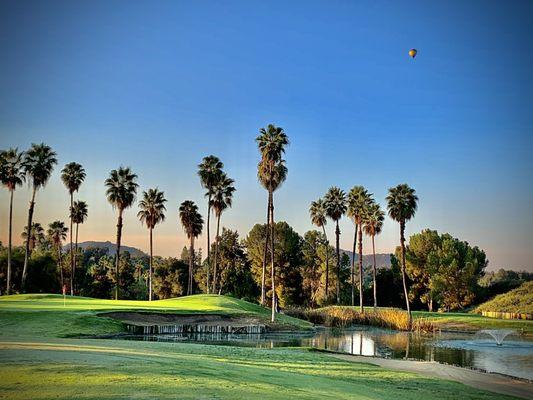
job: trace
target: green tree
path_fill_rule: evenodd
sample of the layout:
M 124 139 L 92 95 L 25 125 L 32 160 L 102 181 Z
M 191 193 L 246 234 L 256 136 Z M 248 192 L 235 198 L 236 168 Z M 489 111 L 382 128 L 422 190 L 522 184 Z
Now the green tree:
M 401 266 L 403 287 L 407 310 L 409 315 L 409 328 L 412 324 L 412 317 L 407 289 L 406 276 L 405 247 L 405 226 L 406 222 L 413 218 L 416 212 L 418 199 L 415 190 L 411 188 L 406 184 L 400 184 L 395 187 L 389 188 L 389 193 L 386 199 L 389 216 L 394 220 L 399 223 L 400 227 Z
M 341 259 L 340 254 L 340 234 L 339 221 L 346 212 L 347 208 L 346 199 L 346 195 L 344 191 L 337 187 L 331 187 L 325 195 L 324 200 L 328 217 L 334 221 L 336 225 L 335 233 L 336 237 L 336 268 L 337 282 L 336 286 L 337 304 L 341 303 L 340 302 L 340 263 Z
M 57 264 L 60 274 L 61 285 L 63 289 L 65 285 L 64 277 L 63 268 L 61 261 L 62 247 L 62 243 L 67 237 L 68 229 L 62 221 L 55 221 L 50 224 L 48 229 L 47 234 L 54 246 L 56 247 L 58 259 Z
M 203 217 L 198 213 L 198 208 L 194 202 L 187 200 L 179 206 L 179 213 L 182 226 L 187 235 L 188 239 L 190 240 L 189 261 L 188 283 L 187 290 L 187 295 L 193 294 L 193 275 L 195 254 L 194 247 L 194 240 L 202 233 L 203 223 Z
M 364 229 L 366 234 L 371 237 L 372 244 L 373 260 L 373 267 L 372 271 L 373 279 L 373 289 L 374 307 L 374 311 L 377 307 L 377 267 L 376 263 L 375 240 L 375 236 L 381 233 L 384 220 L 384 212 L 380 209 L 380 205 L 374 202 L 369 205 L 364 217 Z
M 198 173 L 202 186 L 207 190 L 206 197 L 208 198 L 207 221 L 207 247 L 208 251 L 207 258 L 207 280 L 206 284 L 207 294 L 210 290 L 210 271 L 211 267 L 210 246 L 210 219 L 212 203 L 213 190 L 215 186 L 219 181 L 223 173 L 223 163 L 215 155 L 209 155 L 211 156 L 204 157 L 202 161 L 198 166 Z
M 34 222 L 32 224 L 32 228 L 28 233 L 28 227 L 26 226 L 21 234 L 21 236 L 25 244 L 29 239 L 29 246 L 30 256 L 35 248 L 43 244 L 46 241 L 44 229 L 40 223 Z
M 73 221 L 72 214 L 73 216 L 74 192 L 78 191 L 86 176 L 84 168 L 79 164 L 75 162 L 70 162 L 64 166 L 61 174 L 61 178 L 69 193 L 70 199 L 70 227 L 69 231 L 70 235 L 70 259 L 71 279 L 70 286 L 71 296 L 74 296 L 74 275 L 75 268 L 74 264 L 73 233 Z
M 314 307 L 324 302 L 327 302 L 327 297 L 321 298 L 321 284 L 322 276 L 325 276 L 326 281 L 329 281 L 328 267 L 329 257 L 329 245 L 325 237 L 325 234 L 315 230 L 312 230 L 305 233 L 303 238 L 302 249 L 303 260 L 302 271 L 303 285 L 302 290 L 304 294 L 305 302 L 309 306 Z M 322 272 L 324 268 L 325 273 Z
M 72 222 L 76 225 L 75 239 L 75 243 L 74 254 L 75 254 L 73 267 L 72 272 L 72 276 L 76 277 L 75 276 L 77 264 L 78 248 L 78 241 L 79 225 L 84 223 L 88 215 L 88 207 L 86 202 L 78 200 L 74 202 L 71 209 L 71 213 L 70 217 Z M 73 278 L 72 285 L 72 289 L 75 293 L 76 287 L 75 278 Z
M 155 257 L 154 262 L 154 294 L 159 299 L 166 299 L 181 296 L 185 294 L 185 288 L 188 284 L 188 263 L 182 260 L 171 258 L 163 259 Z
M 31 237 L 31 229 L 32 227 L 36 193 L 39 189 L 44 187 L 47 183 L 53 171 L 54 167 L 57 163 L 56 153 L 48 146 L 43 143 L 39 144 L 32 144 L 30 149 L 24 154 L 23 169 L 27 179 L 29 181 L 32 193 L 28 213 L 28 220 L 26 226 L 30 229 L 28 237 Z M 22 275 L 21 286 L 24 291 L 26 281 L 28 264 L 30 255 L 29 241 L 26 241 L 24 265 Z
M 157 224 L 164 221 L 165 217 L 164 213 L 166 210 L 165 203 L 167 201 L 164 196 L 164 192 L 160 191 L 157 189 L 151 189 L 143 192 L 143 197 L 139 204 L 140 210 L 137 215 L 141 222 L 141 223 L 145 223 L 149 231 L 149 294 L 148 292 L 149 301 L 152 301 L 152 282 L 153 260 L 153 230 Z
M 22 185 L 25 180 L 24 172 L 22 167 L 24 154 L 25 153 L 19 152 L 17 148 L 9 148 L 11 149 L 0 151 L 0 182 L 9 191 L 10 199 L 9 207 L 8 236 L 7 263 L 6 294 L 10 294 L 12 285 L 11 281 L 12 261 L 12 228 L 13 206 L 13 198 L 14 192 L 18 186 Z
M 275 271 L 274 256 L 275 252 L 274 221 L 274 205 L 273 194 L 285 179 L 287 174 L 287 169 L 282 158 L 286 147 L 289 143 L 288 137 L 281 127 L 277 127 L 270 123 L 266 128 L 261 128 L 259 136 L 256 139 L 261 156 L 261 160 L 258 166 L 258 179 L 268 192 L 267 221 L 269 229 L 269 235 L 266 240 L 270 240 L 271 266 L 271 270 L 272 300 L 272 308 L 271 321 L 274 322 L 276 309 Z M 264 303 L 264 285 L 261 290 Z M 269 244 L 265 244 L 266 249 Z M 265 259 L 267 253 L 265 250 Z
M 327 301 L 328 296 L 329 286 L 329 243 L 326 232 L 325 227 L 327 223 L 327 208 L 325 203 L 323 199 L 319 199 L 312 202 L 309 210 L 311 221 L 316 227 L 322 228 L 322 232 L 324 237 L 326 254 L 326 265 L 325 288 L 325 296 Z
M 107 199 L 112 206 L 118 210 L 116 245 L 115 266 L 115 299 L 119 300 L 120 280 L 120 251 L 123 222 L 123 214 L 124 210 L 132 206 L 135 198 L 138 186 L 137 181 L 137 175 L 133 173 L 129 167 L 121 167 L 117 170 L 112 170 L 109 177 L 105 181 Z

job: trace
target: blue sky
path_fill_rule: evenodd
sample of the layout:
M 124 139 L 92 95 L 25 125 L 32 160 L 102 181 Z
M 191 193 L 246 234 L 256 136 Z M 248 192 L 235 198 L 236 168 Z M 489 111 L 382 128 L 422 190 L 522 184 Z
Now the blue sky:
M 27 148 L 31 142 L 47 142 L 58 152 L 60 167 L 73 159 L 86 166 L 88 177 L 78 197 L 89 201 L 90 217 L 80 233 L 81 239 L 114 240 L 115 216 L 104 196 L 103 182 L 111 169 L 128 164 L 138 173 L 141 189 L 158 186 L 169 198 L 167 221 L 157 230 L 156 253 L 176 256 L 186 241 L 177 220 L 177 205 L 186 198 L 205 204 L 195 167 L 208 153 L 220 156 L 237 185 L 234 208 L 223 216 L 223 224 L 246 234 L 253 224 L 264 220 L 266 195 L 256 180 L 257 149 L 254 140 L 259 128 L 273 122 L 285 128 L 292 142 L 287 151 L 288 180 L 276 195 L 276 217 L 287 221 L 302 234 L 310 228 L 307 206 L 334 184 L 346 190 L 359 183 L 367 187 L 383 205 L 387 188 L 405 181 L 416 189 L 421 200 L 418 215 L 407 227 L 410 234 L 427 227 L 448 232 L 486 250 L 492 267 L 533 268 L 532 212 L 533 196 L 533 111 L 533 3 L 524 1 L 385 2 L 317 1 L 263 2 L 258 1 L 78 2 L 1 2 L 0 9 L 0 147 Z M 44 224 L 56 219 L 67 220 L 67 193 L 59 181 L 58 169 L 37 201 L 36 219 Z M 147 234 L 131 209 L 125 219 L 124 243 L 147 249 Z M 388 219 L 377 245 L 379 251 L 392 251 L 397 242 L 398 226 Z M 29 192 L 25 186 L 16 194 L 15 233 L 23 228 Z M 0 192 L 1 241 L 7 240 L 7 192 Z M 347 218 L 342 224 L 342 247 L 350 248 L 353 226 Z M 414 61 L 406 53 L 414 46 L 420 52 Z

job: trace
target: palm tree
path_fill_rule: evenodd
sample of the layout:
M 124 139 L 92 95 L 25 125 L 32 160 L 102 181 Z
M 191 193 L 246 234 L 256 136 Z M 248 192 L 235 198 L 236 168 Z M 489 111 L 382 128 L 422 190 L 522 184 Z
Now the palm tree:
M 165 218 L 164 211 L 166 211 L 165 202 L 167 201 L 164 196 L 164 192 L 160 191 L 157 189 L 149 189 L 148 192 L 144 191 L 143 194 L 143 198 L 139 203 L 140 210 L 137 215 L 143 225 L 144 222 L 149 230 L 150 259 L 149 257 L 149 301 L 152 301 L 152 282 L 153 260 L 153 230 L 158 223 L 163 222 Z
M 60 271 L 61 285 L 64 291 L 65 285 L 64 280 L 63 267 L 61 261 L 61 253 L 62 241 L 66 239 L 67 235 L 68 229 L 62 221 L 53 221 L 49 226 L 47 233 L 48 236 L 53 245 L 55 245 L 58 253 L 58 267 Z
M 213 189 L 220 179 L 224 165 L 217 156 L 211 155 L 203 158 L 202 163 L 198 165 L 198 173 L 202 185 L 207 191 L 206 196 L 208 199 L 207 222 L 207 282 L 206 286 L 208 294 L 210 289 L 210 270 L 211 266 L 210 251 L 210 216 L 212 203 L 211 202 L 213 194 Z
M 373 284 L 374 306 L 375 311 L 377 307 L 377 296 L 376 265 L 375 240 L 375 236 L 381 233 L 384 220 L 384 213 L 380 207 L 378 203 L 373 202 L 368 208 L 364 218 L 364 229 L 366 234 L 371 237 L 372 242 L 373 260 Z
M 78 237 L 79 225 L 84 223 L 88 215 L 88 207 L 86 202 L 82 201 L 75 201 L 71 210 L 71 218 L 74 224 L 76 224 L 75 243 L 75 247 L 74 252 L 76 257 L 78 253 Z M 74 277 L 77 264 L 77 257 L 74 258 L 74 262 L 73 267 L 72 274 Z M 72 282 L 72 286 L 74 286 L 74 282 Z M 75 288 L 72 289 L 75 290 Z
M 327 223 L 327 211 L 325 203 L 323 199 L 319 199 L 312 202 L 309 210 L 311 221 L 313 224 L 322 229 L 326 243 L 326 274 L 325 291 L 325 295 L 326 299 L 328 298 L 329 278 L 329 243 L 326 232 L 325 227 Z
M 348 216 L 354 221 L 356 230 L 358 233 L 358 252 L 359 274 L 359 287 L 360 307 L 360 311 L 364 312 L 363 303 L 363 245 L 362 241 L 363 237 L 363 231 L 364 217 L 372 201 L 372 195 L 362 186 L 355 186 L 350 191 L 348 197 Z M 354 277 L 355 273 L 354 262 L 352 261 L 351 281 L 352 283 L 352 306 L 355 305 L 354 293 L 355 289 L 355 281 Z
M 336 291 L 338 305 L 340 302 L 340 235 L 339 220 L 345 213 L 347 209 L 346 199 L 346 195 L 344 191 L 337 187 L 331 187 L 325 195 L 324 200 L 328 217 L 332 219 L 336 224 L 336 228 L 335 232 L 336 236 L 337 274 L 337 284 Z
M 412 317 L 407 290 L 406 279 L 405 252 L 405 226 L 406 222 L 413 218 L 416 212 L 417 208 L 418 197 L 416 196 L 415 191 L 406 184 L 400 184 L 395 187 L 389 188 L 389 193 L 386 198 L 388 211 L 389 216 L 400 224 L 401 265 L 403 286 L 406 305 L 409 316 L 409 329 L 412 324 Z
M 44 229 L 40 223 L 35 222 L 32 223 L 31 234 L 28 233 L 28 227 L 26 226 L 21 234 L 21 236 L 24 242 L 28 241 L 29 236 L 29 244 L 30 256 L 36 246 L 41 244 L 45 241 L 45 236 Z
M 57 163 L 56 154 L 50 147 L 43 143 L 39 144 L 32 144 L 30 148 L 25 154 L 23 164 L 23 169 L 32 189 L 32 193 L 28 213 L 28 220 L 26 226 L 30 227 L 29 237 L 31 237 L 31 231 L 35 202 L 35 198 L 37 190 L 45 186 L 51 175 L 54 167 Z M 29 244 L 26 240 L 24 265 L 23 269 L 21 286 L 23 290 L 25 286 L 30 253 Z
M 258 165 L 258 179 L 262 186 L 268 191 L 273 193 L 279 188 L 286 179 L 288 170 L 285 165 L 285 161 L 281 160 L 275 165 L 271 174 L 268 167 L 268 162 L 261 160 Z M 268 195 L 266 232 L 265 243 L 263 256 L 261 304 L 264 305 L 266 298 L 266 270 L 270 232 L 270 211 L 271 201 L 273 196 Z
M 79 164 L 75 162 L 71 162 L 66 164 L 62 171 L 61 178 L 69 193 L 70 199 L 70 254 L 71 276 L 71 284 L 70 286 L 71 296 L 74 296 L 74 264 L 73 241 L 73 228 L 72 209 L 74 200 L 73 197 L 74 192 L 78 191 L 86 175 L 84 168 Z
M 109 177 L 105 182 L 107 199 L 113 207 L 118 209 L 117 235 L 116 244 L 115 268 L 116 278 L 115 298 L 118 300 L 119 296 L 119 289 L 120 285 L 119 278 L 120 247 L 121 243 L 121 238 L 123 223 L 123 211 L 131 206 L 134 202 L 138 186 L 136 182 L 137 175 L 133 173 L 129 167 L 121 167 L 117 170 L 112 170 Z
M 283 164 L 284 160 L 282 158 L 285 148 L 289 143 L 288 137 L 281 127 L 277 127 L 270 123 L 266 129 L 261 127 L 259 136 L 256 139 L 261 155 L 261 162 L 259 163 L 258 176 L 264 175 L 268 176 L 267 182 L 273 183 L 276 168 L 279 168 L 279 164 Z M 274 256 L 275 252 L 274 245 L 274 210 L 273 193 L 275 189 L 271 184 L 268 189 L 268 208 L 270 211 L 270 221 L 266 227 L 270 229 L 271 257 L 271 270 L 272 292 L 272 310 L 271 319 L 274 323 L 276 308 L 275 275 Z M 285 169 L 285 178 L 286 176 L 286 167 Z M 260 181 L 266 180 L 260 178 Z M 266 258 L 266 251 L 264 256 Z
M 215 254 L 213 278 L 213 293 L 216 293 L 217 279 L 218 253 L 219 243 L 220 237 L 219 233 L 221 213 L 232 206 L 232 202 L 233 194 L 236 190 L 234 186 L 234 180 L 227 177 L 226 174 L 222 174 L 222 175 L 217 183 L 213 188 L 212 199 L 212 207 L 215 213 L 217 219 L 217 223 L 215 245 Z
M 187 295 L 191 295 L 193 290 L 193 267 L 195 258 L 194 247 L 194 240 L 202 233 L 203 223 L 203 219 L 201 215 L 198 211 L 197 205 L 193 202 L 189 200 L 185 200 L 179 207 L 179 212 L 181 223 L 190 241 L 189 258 L 189 269 L 188 282 Z
M 9 295 L 11 288 L 11 267 L 12 245 L 12 226 L 13 204 L 13 198 L 16 187 L 22 185 L 25 179 L 22 165 L 24 154 L 16 148 L 12 148 L 0 152 L 0 181 L 10 193 L 9 213 L 8 246 L 7 261 L 6 294 Z

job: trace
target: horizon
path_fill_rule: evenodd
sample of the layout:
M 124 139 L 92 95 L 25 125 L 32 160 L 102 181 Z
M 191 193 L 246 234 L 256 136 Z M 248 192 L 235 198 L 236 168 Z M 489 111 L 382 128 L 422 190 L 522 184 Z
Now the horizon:
M 221 224 L 245 237 L 255 223 L 264 223 L 267 194 L 255 178 L 259 153 L 254 140 L 260 128 L 272 123 L 284 128 L 291 142 L 286 151 L 288 179 L 275 195 L 275 221 L 285 221 L 301 235 L 313 228 L 308 215 L 309 202 L 323 196 L 331 185 L 347 191 L 356 184 L 366 186 L 383 208 L 388 187 L 405 182 L 417 191 L 420 206 L 413 220 L 407 223 L 406 238 L 427 228 L 456 237 L 487 252 L 488 270 L 507 269 L 533 271 L 532 215 L 529 208 L 533 201 L 533 115 L 530 111 L 533 101 L 533 42 L 529 25 L 533 3 L 501 4 L 497 1 L 430 5 L 416 1 L 399 4 L 377 3 L 370 7 L 337 1 L 328 6 L 320 2 L 255 4 L 233 1 L 222 4 L 183 3 L 137 4 L 87 4 L 58 1 L 46 5 L 9 2 L 0 3 L 0 45 L 4 58 L 0 66 L 0 148 L 16 147 L 25 151 L 32 142 L 45 142 L 58 153 L 58 161 L 48 185 L 37 193 L 34 221 L 46 225 L 55 220 L 68 221 L 69 196 L 58 175 L 66 162 L 75 161 L 84 165 L 88 177 L 74 197 L 89 203 L 89 218 L 80 228 L 80 241 L 114 241 L 117 215 L 105 198 L 104 181 L 112 169 L 129 165 L 140 178 L 136 204 L 124 214 L 123 243 L 147 251 L 148 231 L 136 217 L 139 193 L 155 186 L 164 191 L 168 200 L 166 221 L 154 229 L 154 254 L 178 257 L 187 240 L 178 219 L 177 207 L 184 199 L 194 200 L 205 220 L 207 204 L 196 170 L 204 155 L 218 155 L 236 186 L 233 207 L 222 214 Z M 15 191 L 13 242 L 17 246 L 26 220 L 29 195 L 26 183 Z M 393 253 L 399 243 L 398 224 L 386 216 L 383 233 L 376 238 L 376 253 Z M 0 242 L 7 243 L 8 191 L 0 190 Z M 341 248 L 352 249 L 353 223 L 346 216 L 341 219 Z M 333 224 L 327 221 L 329 243 L 334 243 Z M 206 241 L 205 231 L 196 241 L 205 253 Z M 407 56 L 410 48 L 419 49 L 415 60 Z M 363 253 L 370 252 L 369 240 L 365 237 Z M 276 27 L 265 31 L 271 20 Z

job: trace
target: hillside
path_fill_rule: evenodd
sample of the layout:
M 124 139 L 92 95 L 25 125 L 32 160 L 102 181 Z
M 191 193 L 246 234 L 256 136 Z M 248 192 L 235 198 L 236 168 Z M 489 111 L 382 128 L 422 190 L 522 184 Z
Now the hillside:
M 390 268 L 391 264 L 390 258 L 391 254 L 389 253 L 376 253 L 376 262 L 377 268 Z M 363 254 L 363 266 L 365 267 L 373 264 L 373 258 L 372 254 Z M 341 249 L 341 253 L 342 252 L 346 254 L 350 257 L 350 264 L 354 256 L 354 254 L 350 251 Z M 355 254 L 355 261 L 358 262 L 358 254 Z
M 116 244 L 109 241 L 104 242 L 96 241 L 86 241 L 84 242 L 78 243 L 78 247 L 84 250 L 88 248 L 98 248 L 106 250 L 108 255 L 114 255 L 116 251 Z M 128 246 L 121 245 L 121 253 L 129 252 L 132 257 L 140 257 L 147 256 L 147 254 L 140 250 L 136 248 Z M 69 244 L 62 247 L 65 251 L 69 251 Z
M 482 311 L 505 312 L 533 314 L 533 281 L 529 281 L 524 283 L 517 288 L 505 293 L 498 295 L 492 299 L 478 306 L 474 311 L 479 313 Z

